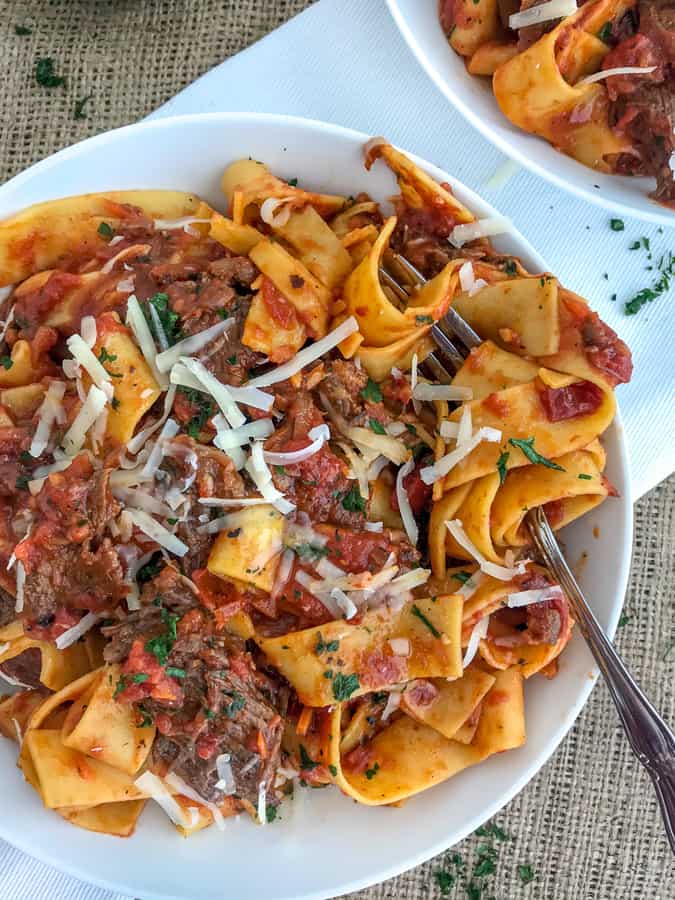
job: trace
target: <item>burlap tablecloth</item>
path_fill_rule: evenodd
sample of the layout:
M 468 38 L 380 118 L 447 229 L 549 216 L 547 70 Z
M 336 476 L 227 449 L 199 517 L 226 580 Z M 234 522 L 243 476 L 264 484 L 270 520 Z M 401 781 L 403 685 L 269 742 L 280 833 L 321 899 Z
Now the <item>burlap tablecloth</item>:
M 0 176 L 3 180 L 51 152 L 89 135 L 140 119 L 218 62 L 247 46 L 310 4 L 307 0 L 107 0 L 0 0 Z M 648 778 L 632 759 L 604 685 L 599 685 L 572 732 L 550 762 L 496 820 L 512 837 L 506 842 L 491 840 L 498 849 L 495 874 L 473 881 L 483 889 L 481 897 L 604 900 L 671 900 L 675 895 L 675 873 Z M 675 638 L 672 591 L 675 559 L 674 477 L 637 503 L 634 557 L 627 606 L 629 621 L 618 633 L 617 645 L 644 688 L 669 721 L 675 722 L 674 651 L 663 658 Z M 472 899 L 465 885 L 474 869 L 484 838 L 472 837 L 452 851 L 396 879 L 353 896 L 353 900 L 436 897 L 441 895 L 435 874 L 439 869 L 458 876 L 447 896 Z M 38 58 L 52 57 L 54 74 L 65 77 L 65 86 L 41 87 L 34 76 Z M 517 866 L 530 865 L 535 879 L 524 885 Z M 456 852 L 462 856 L 468 872 L 463 877 L 451 857 Z M 83 118 L 76 118 L 76 104 L 87 96 Z

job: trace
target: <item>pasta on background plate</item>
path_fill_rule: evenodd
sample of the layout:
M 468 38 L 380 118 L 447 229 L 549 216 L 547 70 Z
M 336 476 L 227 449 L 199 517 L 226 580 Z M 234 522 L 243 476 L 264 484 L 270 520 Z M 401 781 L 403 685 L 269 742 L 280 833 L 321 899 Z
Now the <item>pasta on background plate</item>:
M 14 688 L 0 700 L 0 732 L 19 744 L 18 767 L 49 809 L 82 828 L 128 837 L 149 798 L 157 802 L 184 836 L 244 812 L 264 824 L 303 786 L 332 785 L 367 806 L 395 804 L 526 740 L 523 682 L 537 673 L 551 679 L 574 626 L 565 594 L 531 555 L 523 520 L 527 509 L 543 505 L 554 528 L 565 526 L 613 494 L 600 437 L 615 415 L 614 386 L 631 378 L 631 355 L 616 334 L 550 273 L 528 273 L 516 258 L 495 252 L 486 236 L 491 227 L 380 138 L 365 148 L 367 168 L 381 158 L 399 182 L 391 216 L 366 194 L 350 197 L 318 194 L 274 176 L 261 161 L 237 160 L 223 173 L 224 213 L 189 194 L 153 190 L 87 195 L 39 204 L 0 223 L 0 283 L 2 290 L 0 593 L 0 676 Z M 484 338 L 448 385 L 435 383 L 424 363 L 434 346 L 429 330 L 453 305 Z M 404 305 L 379 280 L 380 265 L 388 247 L 405 255 L 428 279 Z
M 439 0 L 440 23 L 452 49 L 464 58 L 469 74 L 491 77 L 494 96 L 503 114 L 517 127 L 543 138 L 564 153 L 600 172 L 625 175 L 646 175 L 656 179 L 656 189 L 649 195 L 670 208 L 675 204 L 675 184 L 672 161 L 675 150 L 675 13 L 671 0 L 497 0 Z

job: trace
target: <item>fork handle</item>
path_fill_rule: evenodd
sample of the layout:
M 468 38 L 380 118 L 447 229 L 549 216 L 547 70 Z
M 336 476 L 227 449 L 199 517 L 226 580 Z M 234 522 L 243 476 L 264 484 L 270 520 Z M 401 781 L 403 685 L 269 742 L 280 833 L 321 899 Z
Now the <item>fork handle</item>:
M 633 751 L 650 776 L 656 792 L 671 849 L 675 855 L 675 736 L 638 686 L 599 624 L 561 552 L 542 509 L 530 511 L 526 521 L 532 538 L 537 548 L 556 576 L 570 603 L 579 627 L 604 677 Z

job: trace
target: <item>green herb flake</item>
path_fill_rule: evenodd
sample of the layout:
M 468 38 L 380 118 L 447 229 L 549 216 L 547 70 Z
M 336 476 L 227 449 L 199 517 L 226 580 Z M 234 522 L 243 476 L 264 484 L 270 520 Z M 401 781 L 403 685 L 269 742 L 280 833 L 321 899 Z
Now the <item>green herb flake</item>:
M 583 480 L 592 480 L 592 476 L 589 474 L 583 473 L 578 474 L 578 479 Z
M 142 716 L 141 721 L 137 725 L 137 727 L 149 727 L 153 725 L 153 719 L 152 715 L 148 712 L 146 708 L 141 705 L 140 704 L 138 708 Z
M 290 179 L 287 182 L 288 185 L 292 187 L 297 187 L 298 183 L 298 179 L 299 178 L 295 177 Z
M 13 362 L 10 356 L 4 355 L 0 357 L 0 364 L 5 370 L 9 370 L 13 367 Z
M 505 263 L 504 267 L 504 271 L 508 276 L 514 277 L 517 273 L 517 267 L 515 261 L 510 260 Z
M 429 630 L 435 638 L 440 638 L 441 634 L 433 624 L 420 609 L 417 604 L 412 604 L 411 613 L 423 623 Z
M 610 219 L 610 224 L 611 230 L 617 232 L 624 231 L 625 227 L 624 220 L 617 218 Z
M 29 490 L 28 483 L 31 479 L 29 475 L 21 475 L 17 477 L 15 482 L 15 486 L 17 490 L 22 490 L 26 491 Z
M 35 77 L 39 85 L 49 88 L 53 88 L 61 86 L 65 84 L 65 78 L 61 76 L 56 75 L 54 71 L 54 63 L 52 58 L 41 58 L 36 62 Z
M 74 107 L 73 116 L 74 120 L 83 120 L 87 118 L 85 111 L 85 106 L 92 98 L 94 94 L 89 94 L 77 100 Z
M 379 763 L 375 762 L 373 766 L 365 770 L 365 775 L 368 780 L 372 780 L 380 769 Z
M 324 641 L 320 632 L 319 631 L 315 648 L 315 654 L 318 656 L 325 652 L 337 652 L 339 648 L 339 640 L 335 639 L 327 642 Z
M 565 471 L 565 469 L 553 461 L 543 456 L 536 451 L 534 447 L 534 436 L 526 439 L 509 438 L 509 443 L 521 451 L 530 462 L 542 465 L 548 468 L 560 471 Z
M 433 324 L 434 320 L 432 316 L 426 315 L 417 315 L 415 318 L 416 324 L 419 325 Z
M 531 882 L 535 877 L 535 875 L 531 865 L 529 864 L 519 864 L 517 867 L 517 873 L 523 884 L 527 884 Z
M 500 455 L 497 461 L 497 468 L 499 475 L 499 481 L 500 487 L 504 483 L 507 473 L 507 464 L 509 459 L 510 453 L 507 451 L 503 451 Z
M 471 573 L 463 570 L 454 573 L 453 577 L 461 583 L 464 584 L 471 578 Z
M 215 718 L 215 714 L 214 711 L 209 708 L 205 708 L 204 711 L 205 718 L 209 720 Z
M 370 378 L 368 378 L 368 382 L 361 392 L 361 396 L 366 400 L 374 403 L 381 402 L 383 398 L 380 386 Z
M 169 297 L 166 293 L 158 292 L 147 300 L 148 306 L 152 306 L 156 313 L 165 335 L 170 346 L 176 343 L 182 336 L 179 324 L 180 316 L 171 307 L 169 301 Z M 153 319 L 148 309 L 146 316 L 148 323 L 156 338 L 158 337 Z
M 166 628 L 166 632 L 162 635 L 150 639 L 145 645 L 145 649 L 153 654 L 162 666 L 166 665 L 170 651 L 177 637 L 177 630 L 176 626 L 180 616 L 170 614 L 166 608 L 162 608 L 161 611 L 162 620 Z
M 125 676 L 121 675 L 116 685 L 113 695 L 113 699 L 117 699 L 118 696 L 126 689 L 127 685 Z
M 379 420 L 371 417 L 369 420 L 369 425 L 371 430 L 375 433 L 381 435 L 386 435 L 386 431 L 384 427 Z
M 617 624 L 617 628 L 623 628 L 632 620 L 632 616 L 627 615 L 626 613 L 622 613 Z
M 597 34 L 598 38 L 605 43 L 608 44 L 611 38 L 612 34 L 612 23 L 608 21 L 602 27 Z
M 338 773 L 337 767 L 332 764 L 328 764 L 328 769 L 330 773 L 333 777 L 336 777 Z
M 455 883 L 455 875 L 447 870 L 436 870 L 433 874 L 440 892 L 443 896 L 447 896 Z
M 311 758 L 304 745 L 300 743 L 299 747 L 301 768 L 302 771 L 311 771 L 319 765 L 319 764 Z
M 347 510 L 353 512 L 359 512 L 364 514 L 366 509 L 366 500 L 361 494 L 358 485 L 355 483 L 343 496 L 341 502 L 342 506 Z
M 351 696 L 360 686 L 358 675 L 354 674 L 346 675 L 342 673 L 336 673 L 333 678 L 333 696 L 339 703 L 348 700 Z
M 186 673 L 185 669 L 169 666 L 166 669 L 167 676 L 168 675 L 175 678 L 182 679 L 186 678 Z
M 483 837 L 494 837 L 498 840 L 503 841 L 507 841 L 511 839 L 509 834 L 496 824 L 492 823 L 487 823 L 479 827 L 474 833 L 476 836 Z
M 641 244 L 639 240 L 638 240 L 631 243 L 628 248 L 629 250 L 634 251 L 640 249 Z
M 98 234 L 103 237 L 109 240 L 114 236 L 114 231 L 112 227 L 106 222 L 101 222 L 97 229 Z
M 142 683 L 149 679 L 149 675 L 145 673 L 137 673 L 132 676 L 131 680 L 135 683 Z
M 277 816 L 277 807 L 271 804 L 267 804 L 265 812 L 267 824 L 274 822 Z
M 120 401 L 117 397 L 113 397 L 111 401 L 111 405 L 113 410 L 118 410 L 120 407 Z
M 405 423 L 405 426 L 407 430 L 410 434 L 417 435 L 417 429 L 415 425 L 410 423 Z
M 231 698 L 231 703 L 223 710 L 228 719 L 234 719 L 237 713 L 241 711 L 246 706 L 246 699 L 241 693 L 234 691 L 229 694 Z
M 312 562 L 317 561 L 328 555 L 329 551 L 327 547 L 320 545 L 308 543 L 303 543 L 295 545 L 291 549 L 302 559 Z
M 98 360 L 102 364 L 106 362 L 113 362 L 117 360 L 117 354 L 110 354 L 105 347 L 102 347 L 99 353 Z

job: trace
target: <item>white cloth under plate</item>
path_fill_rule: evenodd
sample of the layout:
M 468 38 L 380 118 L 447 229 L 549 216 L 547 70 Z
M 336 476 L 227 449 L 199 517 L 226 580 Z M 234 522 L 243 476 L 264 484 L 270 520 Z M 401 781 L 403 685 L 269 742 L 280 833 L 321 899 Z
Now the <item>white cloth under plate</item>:
M 624 218 L 625 231 L 611 231 L 609 212 L 578 199 L 522 169 L 499 190 L 489 190 L 485 185 L 506 158 L 468 124 L 431 82 L 401 38 L 384 2 L 377 0 L 322 0 L 253 46 L 212 70 L 155 112 L 153 116 L 212 111 L 253 111 L 283 113 L 328 121 L 380 136 L 429 160 L 460 179 L 503 212 L 532 243 L 567 287 L 582 294 L 632 348 L 635 369 L 632 382 L 619 388 L 617 394 L 627 433 L 633 497 L 640 497 L 675 470 L 675 367 L 673 360 L 675 317 L 672 313 L 672 291 L 644 307 L 637 316 L 625 316 L 622 302 L 653 282 L 655 272 L 646 270 L 646 252 L 627 250 L 630 244 L 645 235 L 650 241 L 654 260 L 675 247 L 675 230 Z
M 385 137 L 453 174 L 508 215 L 566 285 L 582 294 L 632 348 L 635 366 L 633 381 L 618 392 L 628 438 L 634 498 L 641 496 L 673 471 L 675 371 L 672 360 L 675 343 L 675 317 L 669 313 L 673 296 L 664 295 L 633 318 L 623 315 L 621 301 L 652 282 L 644 254 L 626 248 L 643 235 L 650 240 L 655 259 L 673 247 L 674 231 L 626 219 L 623 233 L 610 230 L 610 213 L 574 198 L 522 169 L 499 190 L 487 190 L 486 183 L 505 159 L 450 106 L 412 57 L 381 0 L 322 0 L 247 50 L 221 64 L 160 108 L 153 116 L 212 111 L 254 111 L 283 113 L 328 121 Z M 16 900 L 57 897 L 61 900 L 130 900 L 57 872 L 0 841 L 1 898 Z

